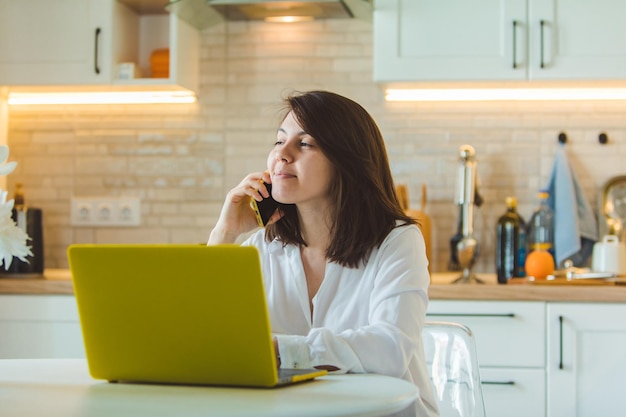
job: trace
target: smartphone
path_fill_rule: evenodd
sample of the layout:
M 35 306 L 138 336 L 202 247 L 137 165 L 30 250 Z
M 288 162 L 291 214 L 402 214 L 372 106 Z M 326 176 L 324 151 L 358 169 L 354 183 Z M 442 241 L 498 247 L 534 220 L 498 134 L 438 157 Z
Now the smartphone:
M 264 198 L 263 200 L 259 202 L 252 198 L 250 204 L 255 213 L 258 224 L 262 227 L 265 227 L 270 218 L 275 211 L 279 204 L 271 196 L 271 184 L 264 183 L 270 195 L 268 198 Z

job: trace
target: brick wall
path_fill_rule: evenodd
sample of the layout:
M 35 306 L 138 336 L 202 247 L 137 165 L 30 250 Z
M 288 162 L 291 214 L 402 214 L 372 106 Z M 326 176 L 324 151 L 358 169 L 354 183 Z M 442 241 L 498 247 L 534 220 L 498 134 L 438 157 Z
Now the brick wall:
M 24 182 L 29 204 L 44 209 L 46 268 L 68 267 L 64 250 L 72 242 L 107 242 L 204 243 L 218 215 L 225 193 L 250 171 L 264 169 L 266 156 L 273 142 L 282 97 L 293 90 L 328 89 L 353 98 L 367 108 L 376 119 L 386 139 L 393 172 L 398 182 L 407 183 L 413 208 L 419 208 L 422 182 L 428 186 L 427 210 L 433 219 L 433 271 L 445 271 L 449 255 L 448 242 L 457 224 L 457 210 L 453 203 L 459 145 L 470 144 L 476 148 L 484 205 L 479 209 L 475 225 L 482 245 L 476 271 L 494 271 L 494 228 L 497 217 L 504 211 L 504 198 L 510 194 L 519 197 L 521 214 L 528 218 L 534 205 L 534 192 L 548 181 L 559 131 L 568 133 L 568 154 L 587 196 L 596 208 L 601 186 L 612 176 L 624 174 L 626 103 L 384 103 L 384 85 L 372 82 L 372 24 L 351 19 L 290 25 L 237 22 L 202 31 L 201 86 L 197 105 L 99 106 L 9 109 L 9 140 L 11 159 L 19 162 L 17 170 L 7 178 L 11 192 L 16 182 Z M 72 227 L 69 220 L 71 196 L 138 196 L 142 202 L 142 223 L 141 227 L 115 228 Z M 599 146 L 596 135 L 606 131 L 611 141 Z

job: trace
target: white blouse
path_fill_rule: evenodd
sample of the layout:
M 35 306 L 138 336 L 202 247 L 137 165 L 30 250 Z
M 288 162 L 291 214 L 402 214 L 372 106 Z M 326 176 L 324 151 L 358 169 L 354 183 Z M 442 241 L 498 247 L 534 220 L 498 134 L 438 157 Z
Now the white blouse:
M 354 269 L 327 262 L 324 279 L 313 301 L 313 313 L 311 314 L 307 285 L 299 248 L 294 245 L 283 246 L 280 241 L 266 242 L 263 229 L 256 232 L 242 244 L 258 247 L 262 266 L 272 330 L 277 339 L 283 368 L 309 368 L 320 365 L 330 365 L 340 368 L 340 373 L 377 373 L 401 378 L 414 383 L 420 388 L 420 396 L 416 403 L 418 417 L 436 415 L 436 405 L 426 371 L 421 333 L 428 303 L 427 291 L 430 280 L 423 236 L 416 225 L 397 227 L 389 234 L 379 248 L 372 250 L 368 263 Z

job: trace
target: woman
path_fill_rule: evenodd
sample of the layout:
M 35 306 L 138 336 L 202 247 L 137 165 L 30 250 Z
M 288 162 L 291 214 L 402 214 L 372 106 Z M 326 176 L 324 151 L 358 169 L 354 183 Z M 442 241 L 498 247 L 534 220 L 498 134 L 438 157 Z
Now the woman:
M 255 215 L 249 204 L 251 198 L 260 201 L 270 195 L 265 184 L 272 184 L 272 197 L 281 204 L 270 218 L 267 226 L 251 235 L 243 244 L 257 247 L 260 254 L 278 362 L 282 368 L 324 368 L 336 372 L 377 373 L 402 378 L 417 384 L 421 391 L 414 411 L 419 416 L 437 415 L 436 407 L 425 368 L 421 333 L 428 301 L 427 292 L 429 281 L 424 240 L 414 220 L 405 215 L 397 199 L 382 135 L 371 116 L 357 103 L 339 95 L 323 91 L 311 91 L 286 98 L 287 112 L 277 132 L 276 142 L 268 157 L 266 171 L 249 174 L 228 194 L 219 219 L 210 236 L 209 244 L 232 243 L 241 235 L 258 227 Z

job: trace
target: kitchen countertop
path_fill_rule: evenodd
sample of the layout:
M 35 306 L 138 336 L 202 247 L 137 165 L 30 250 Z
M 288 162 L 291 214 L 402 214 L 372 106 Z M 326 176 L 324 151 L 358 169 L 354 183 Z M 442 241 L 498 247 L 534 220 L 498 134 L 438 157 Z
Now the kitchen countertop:
M 494 300 L 529 301 L 592 302 L 626 302 L 626 280 L 620 279 L 616 282 L 594 279 L 567 281 L 563 279 L 552 281 L 539 281 L 533 282 L 526 279 L 515 279 L 513 283 L 503 285 L 497 284 L 496 274 L 475 274 L 480 278 L 484 280 L 485 284 L 449 284 L 460 276 L 459 272 L 433 273 L 428 297 L 433 300 Z
M 43 276 L 38 276 L 24 275 L 26 276 L 6 275 L 0 276 L 0 295 L 11 294 L 24 294 L 39 295 L 62 294 L 73 295 L 73 287 L 71 279 L 71 272 L 67 269 L 45 269 Z
M 506 285 L 498 285 L 494 274 L 477 274 L 486 284 L 449 284 L 461 274 L 457 272 L 433 273 L 429 294 L 431 300 L 490 300 L 588 302 L 626 302 L 626 280 L 620 280 L 616 282 L 609 282 L 601 280 L 580 280 L 563 284 L 563 280 L 556 282 L 541 281 L 533 283 L 523 279 Z M 0 277 L 0 295 L 7 294 L 24 294 L 37 295 L 62 294 L 73 295 L 73 290 L 70 271 L 65 269 L 47 269 L 41 277 Z

